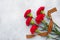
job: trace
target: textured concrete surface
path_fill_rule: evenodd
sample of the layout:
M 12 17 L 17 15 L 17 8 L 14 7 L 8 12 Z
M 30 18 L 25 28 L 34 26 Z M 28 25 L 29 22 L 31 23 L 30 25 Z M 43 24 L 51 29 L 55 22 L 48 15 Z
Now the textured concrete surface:
M 59 5 L 60 1 L 60 0 L 56 1 L 58 0 L 52 0 L 54 1 L 50 0 L 0 0 L 0 40 L 46 40 L 46 38 L 44 37 L 37 36 L 34 38 L 30 39 L 26 39 L 25 35 L 28 34 L 30 34 L 29 29 L 25 24 L 25 20 L 24 15 L 25 10 L 30 9 L 32 10 L 32 14 L 36 17 L 36 10 L 41 6 L 45 6 L 45 12 L 47 13 L 48 10 L 54 7 L 55 7 L 59 10 L 54 14 L 52 14 L 53 19 L 55 23 L 57 23 L 60 27 L 60 21 L 59 23 L 60 19 L 60 11 L 59 13 L 60 9 L 60 3 Z M 57 16 L 57 14 L 58 14 L 58 15 Z M 51 38 L 51 40 L 52 40 L 52 39 Z

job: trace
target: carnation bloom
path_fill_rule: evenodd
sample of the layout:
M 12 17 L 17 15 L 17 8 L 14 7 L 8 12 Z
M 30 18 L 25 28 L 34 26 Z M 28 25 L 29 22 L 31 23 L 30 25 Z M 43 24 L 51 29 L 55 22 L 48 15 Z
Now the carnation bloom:
M 42 14 L 39 14 L 36 18 L 35 20 L 37 24 L 40 24 L 41 21 L 44 20 L 44 16 L 46 15 Z
M 24 15 L 25 18 L 30 17 L 32 17 L 31 13 L 31 9 L 30 9 L 26 10 L 26 11 Z
M 39 8 L 36 13 L 38 17 L 39 14 L 44 14 L 44 11 L 45 7 L 43 6 Z
M 28 17 L 26 21 L 26 25 L 29 26 L 30 24 L 34 24 L 34 20 L 33 22 L 32 17 Z
M 33 25 L 32 26 L 30 30 L 31 33 L 34 34 L 38 28 L 39 27 L 35 24 Z

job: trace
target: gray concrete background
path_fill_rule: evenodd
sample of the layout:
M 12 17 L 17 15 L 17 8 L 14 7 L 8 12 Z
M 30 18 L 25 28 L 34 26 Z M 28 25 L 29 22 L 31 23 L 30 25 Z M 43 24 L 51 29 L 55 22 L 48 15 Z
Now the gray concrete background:
M 50 0 L 0 0 L 0 40 L 46 40 L 46 38 L 44 37 L 37 36 L 34 38 L 30 39 L 26 39 L 25 35 L 26 37 L 26 34 L 30 34 L 29 29 L 31 28 L 28 28 L 25 24 L 25 20 L 27 19 L 24 18 L 24 14 L 25 10 L 30 9 L 32 10 L 32 13 L 35 18 L 36 16 L 36 10 L 41 6 L 45 6 L 45 12 L 47 13 L 48 10 L 54 7 L 55 7 L 59 10 L 54 14 L 52 14 L 53 19 L 55 23 L 57 23 L 60 27 L 60 11 L 59 13 L 60 9 L 60 3 L 59 5 L 60 1 L 60 0 L 56 1 L 58 0 L 52 0 L 54 1 Z M 51 38 L 51 40 L 52 40 L 52 39 Z

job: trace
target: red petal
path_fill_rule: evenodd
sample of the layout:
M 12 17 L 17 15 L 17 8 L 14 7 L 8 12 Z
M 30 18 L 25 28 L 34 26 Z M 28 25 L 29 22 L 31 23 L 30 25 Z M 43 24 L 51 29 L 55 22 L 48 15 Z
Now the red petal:
M 38 28 L 38 26 L 36 25 L 32 25 L 31 29 L 30 30 L 30 31 L 33 35 Z
M 29 26 L 32 19 L 32 17 L 28 17 L 30 18 L 27 18 L 26 23 L 27 26 Z
M 41 23 L 41 22 L 44 18 L 45 15 L 43 14 L 39 14 L 36 18 L 35 20 L 37 24 Z
M 27 16 L 30 12 L 31 14 L 31 9 L 30 9 L 26 10 L 26 11 L 24 15 L 25 18 L 27 18 Z
M 39 8 L 42 10 L 44 10 L 46 8 L 43 6 Z
M 39 14 L 43 14 L 41 12 L 41 10 L 44 10 L 46 8 L 43 6 L 39 8 L 36 13 L 38 17 Z

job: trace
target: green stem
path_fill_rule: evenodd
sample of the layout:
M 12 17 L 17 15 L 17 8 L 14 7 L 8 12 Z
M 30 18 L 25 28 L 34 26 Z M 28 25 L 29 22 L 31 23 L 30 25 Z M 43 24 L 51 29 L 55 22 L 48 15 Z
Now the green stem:
M 55 23 L 53 24 L 57 26 L 55 27 L 60 27 Z
M 60 35 L 60 33 L 57 29 L 56 27 L 55 30 L 51 30 L 57 35 Z
M 34 31 L 37 33 L 40 33 L 40 31 L 38 30 Z
M 60 32 L 55 31 L 56 35 L 60 35 Z
M 46 25 L 47 27 L 48 25 L 48 23 L 44 20 L 41 22 Z
M 44 29 L 45 31 L 48 26 L 48 23 L 44 20 L 41 22 L 43 23 L 45 27 L 43 27 L 43 31 Z

